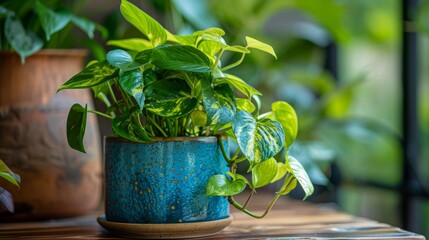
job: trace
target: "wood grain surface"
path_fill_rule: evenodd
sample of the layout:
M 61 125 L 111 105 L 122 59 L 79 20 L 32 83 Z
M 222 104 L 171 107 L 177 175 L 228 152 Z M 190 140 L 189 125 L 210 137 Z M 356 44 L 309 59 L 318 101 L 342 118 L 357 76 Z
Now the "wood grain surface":
M 319 239 L 425 239 L 423 236 L 402 230 L 399 228 L 367 219 L 356 217 L 337 211 L 330 205 L 317 205 L 289 200 L 282 200 L 266 218 L 260 219 L 254 219 L 240 212 L 232 210 L 232 214 L 234 218 L 233 223 L 217 235 L 203 239 Z M 0 239 L 110 239 L 122 239 L 115 236 L 111 235 L 96 223 L 97 212 L 90 215 L 77 218 L 59 220 L 53 221 L 18 223 L 12 223 L 0 224 Z M 256 201 L 260 203 L 265 202 L 267 199 L 263 198 Z

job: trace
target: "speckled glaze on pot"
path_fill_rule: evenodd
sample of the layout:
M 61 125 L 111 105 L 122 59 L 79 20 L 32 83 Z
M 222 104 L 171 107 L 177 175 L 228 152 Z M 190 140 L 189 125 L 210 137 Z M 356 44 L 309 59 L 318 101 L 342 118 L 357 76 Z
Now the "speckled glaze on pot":
M 205 187 L 208 180 L 212 175 L 224 173 L 228 170 L 215 137 L 207 137 L 191 138 L 187 137 L 169 138 L 155 138 L 153 143 L 142 144 L 130 142 L 122 138 L 105 138 L 106 212 L 107 221 L 130 223 L 174 223 L 208 221 L 226 218 L 229 216 L 229 205 L 226 198 L 220 197 L 206 197 L 206 191 Z M 226 142 L 224 144 L 227 150 Z

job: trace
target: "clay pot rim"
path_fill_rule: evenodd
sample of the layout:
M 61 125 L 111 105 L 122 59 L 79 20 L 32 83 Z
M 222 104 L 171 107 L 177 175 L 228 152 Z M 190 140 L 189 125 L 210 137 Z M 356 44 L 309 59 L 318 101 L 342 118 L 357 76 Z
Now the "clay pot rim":
M 42 49 L 26 58 L 30 58 L 34 56 L 62 56 L 66 55 L 69 56 L 73 56 L 86 57 L 88 54 L 88 50 L 84 49 Z M 17 52 L 10 50 L 0 50 L 0 55 L 14 55 L 19 56 Z
M 136 144 L 149 144 L 159 142 L 183 142 L 190 141 L 203 142 L 210 143 L 218 141 L 216 136 L 210 136 L 190 137 L 186 136 L 172 137 L 151 137 L 152 141 L 152 142 L 141 143 L 128 140 L 124 138 L 115 136 L 105 136 L 104 139 L 105 142 L 124 142 Z M 226 140 L 226 136 L 221 137 L 225 140 Z

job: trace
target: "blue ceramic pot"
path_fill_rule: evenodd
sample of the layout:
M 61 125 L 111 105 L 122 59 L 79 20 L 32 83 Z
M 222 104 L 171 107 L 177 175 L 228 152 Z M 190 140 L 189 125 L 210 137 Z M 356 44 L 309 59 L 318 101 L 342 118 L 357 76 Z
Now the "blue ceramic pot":
M 154 142 L 145 144 L 131 142 L 120 138 L 113 137 L 105 139 L 106 217 L 107 221 L 130 223 L 172 223 L 208 221 L 221 219 L 229 217 L 229 205 L 227 199 L 223 197 L 206 197 L 206 183 L 211 176 L 225 173 L 228 169 L 217 141 L 216 137 L 202 137 L 154 138 Z

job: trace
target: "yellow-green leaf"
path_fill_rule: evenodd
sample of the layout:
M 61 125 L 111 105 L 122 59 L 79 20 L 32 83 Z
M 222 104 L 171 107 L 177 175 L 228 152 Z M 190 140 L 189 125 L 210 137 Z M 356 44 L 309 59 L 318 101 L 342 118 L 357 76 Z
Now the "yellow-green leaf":
M 290 167 L 292 171 L 290 172 L 293 174 L 300 184 L 305 193 L 304 200 L 313 193 L 314 189 L 314 187 L 307 173 L 303 167 L 300 162 L 293 157 L 289 155 L 287 163 Z
M 148 39 L 152 44 L 153 47 L 155 47 L 165 43 L 167 40 L 167 34 L 165 29 L 155 20 L 137 7 L 126 0 L 122 0 L 120 8 L 121 12 L 125 19 L 135 27 L 148 38 Z
M 253 38 L 246 36 L 247 47 L 257 49 L 268 53 L 275 57 L 277 60 L 277 57 L 273 48 L 269 45 Z
M 277 162 L 274 158 L 270 158 L 270 159 L 264 161 L 257 164 L 252 170 L 252 184 L 253 188 L 259 188 L 264 186 L 270 183 L 274 178 L 277 174 Z
M 148 40 L 139 38 L 128 38 L 130 39 L 112 40 L 108 41 L 107 44 L 107 45 L 111 46 L 115 46 L 123 49 L 130 50 L 138 52 L 153 48 L 152 44 Z

